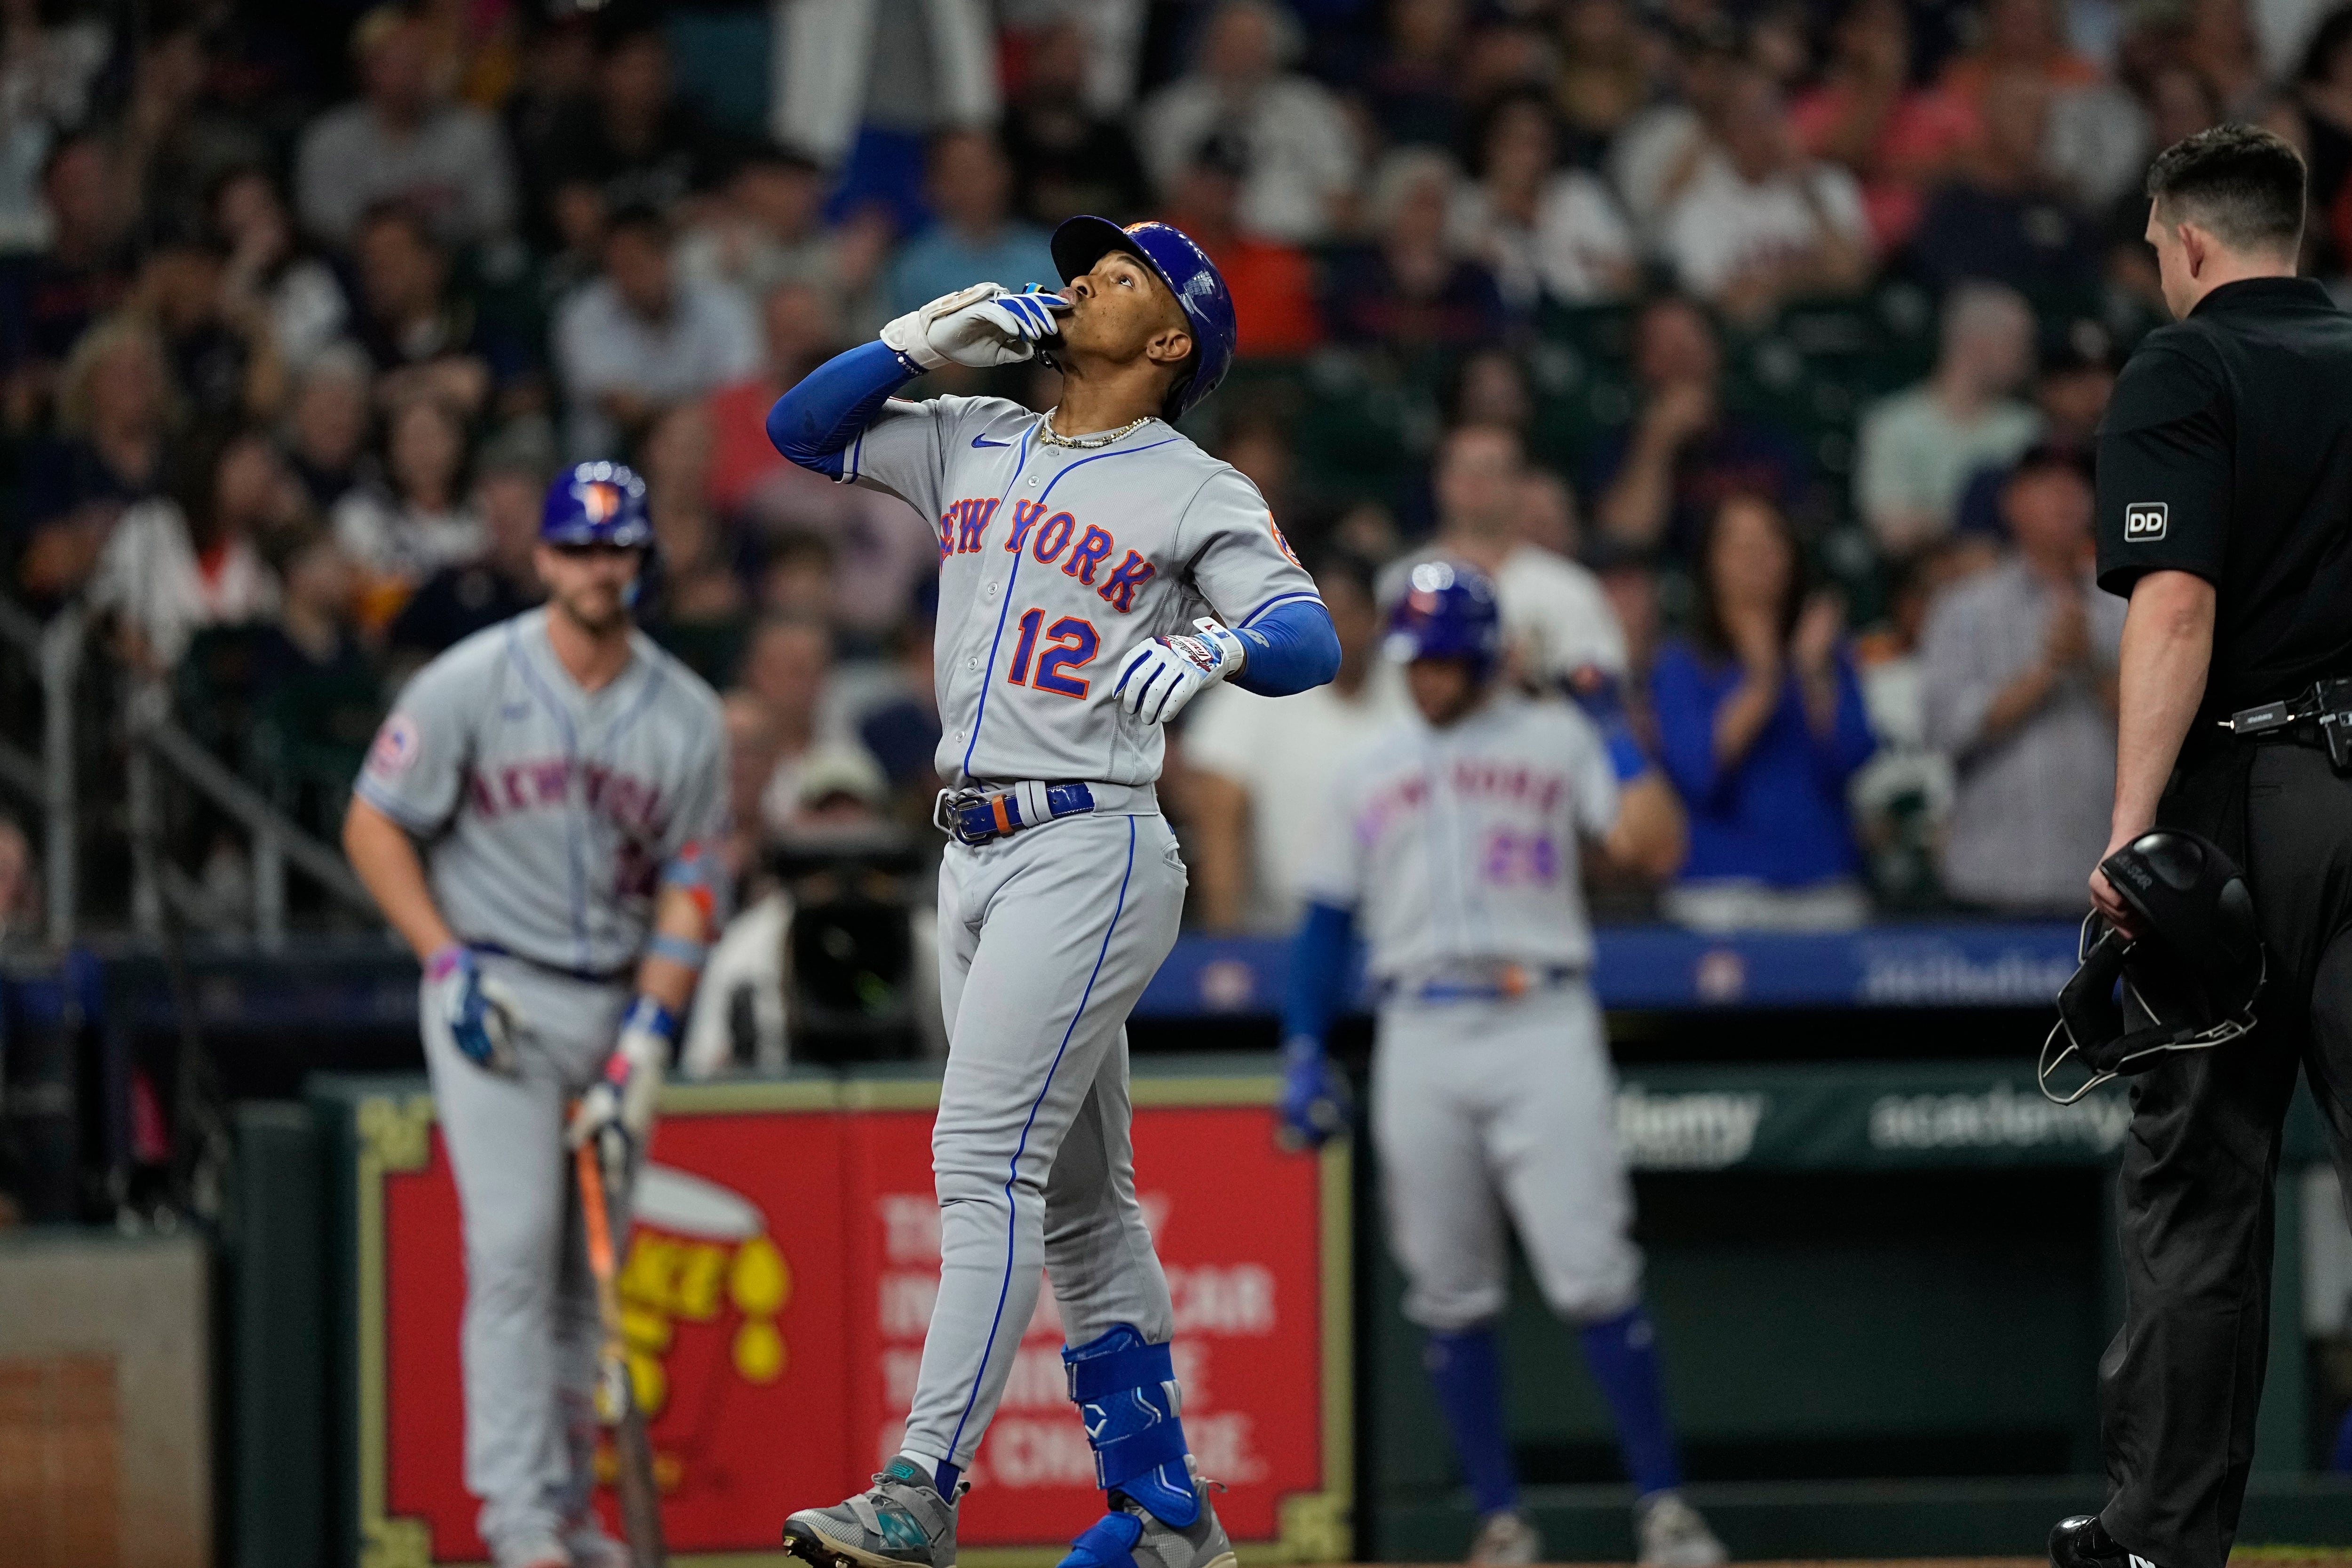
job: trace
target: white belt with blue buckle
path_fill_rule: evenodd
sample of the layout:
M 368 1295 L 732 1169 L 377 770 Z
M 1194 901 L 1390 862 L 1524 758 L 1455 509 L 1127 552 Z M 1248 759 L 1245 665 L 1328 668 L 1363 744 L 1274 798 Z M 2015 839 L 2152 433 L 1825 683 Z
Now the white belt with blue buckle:
M 940 791 L 935 805 L 933 824 L 961 845 L 979 846 L 1062 817 L 1097 813 L 1132 815 L 1139 805 L 1143 811 L 1156 810 L 1156 793 L 1149 785 L 1132 786 L 1085 782 L 1055 783 L 1024 781 L 1006 784 Z

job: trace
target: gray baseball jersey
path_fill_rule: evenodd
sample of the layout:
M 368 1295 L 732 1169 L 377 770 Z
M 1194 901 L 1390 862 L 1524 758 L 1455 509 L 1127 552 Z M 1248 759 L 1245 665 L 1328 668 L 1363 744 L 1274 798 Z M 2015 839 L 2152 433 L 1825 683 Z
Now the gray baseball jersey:
M 934 669 L 943 733 L 935 765 L 945 781 L 1082 780 L 1140 785 L 1157 779 L 1164 751 L 1161 727 L 1125 714 L 1113 697 L 1112 678 L 1127 653 L 1144 639 L 1185 630 L 1202 614 L 1243 627 L 1281 604 L 1318 596 L 1252 482 L 1155 418 L 1102 447 L 1076 448 L 1041 440 L 1045 418 L 1006 400 L 943 397 L 919 403 L 891 400 L 844 456 L 843 478 L 901 497 L 936 526 L 941 563 Z
M 1618 814 L 1618 788 L 1602 738 L 1581 712 L 1563 702 L 1501 695 L 1457 724 L 1436 730 L 1413 713 L 1343 763 L 1310 897 L 1355 909 L 1373 976 L 1391 984 L 1378 1016 L 1370 1126 L 1380 1153 L 1391 1246 L 1407 1279 L 1406 1316 L 1429 1329 L 1452 1331 L 1493 1320 L 1507 1296 L 1507 1212 L 1549 1305 L 1574 1321 L 1601 1321 L 1627 1309 L 1639 1295 L 1642 1258 L 1629 1237 L 1633 1204 L 1613 1137 L 1613 1083 L 1600 1013 L 1582 974 L 1533 979 L 1523 994 L 1475 994 L 1483 967 L 1500 960 L 1532 968 L 1589 968 L 1593 945 L 1580 887 L 1580 843 L 1607 834 Z
M 1437 730 L 1413 713 L 1360 749 L 1341 767 L 1323 844 L 1307 881 L 1310 899 L 1354 909 L 1368 946 L 1368 972 L 1383 979 L 1439 973 L 1450 965 L 1489 959 L 1580 967 L 1589 964 L 1593 948 L 1580 882 L 1581 840 L 1605 835 L 1616 819 L 1618 793 L 1604 742 L 1588 719 L 1563 701 L 1528 700 L 1506 693 L 1456 724 Z
M 632 657 L 618 678 L 596 692 L 583 691 L 555 657 L 542 609 L 526 613 L 460 641 L 415 675 L 381 728 L 354 790 L 361 797 L 425 841 L 429 879 L 437 908 L 460 939 L 563 971 L 616 974 L 635 963 L 646 938 L 661 874 L 675 861 L 712 853 L 726 832 L 725 746 L 719 700 L 708 685 L 642 634 L 633 634 Z

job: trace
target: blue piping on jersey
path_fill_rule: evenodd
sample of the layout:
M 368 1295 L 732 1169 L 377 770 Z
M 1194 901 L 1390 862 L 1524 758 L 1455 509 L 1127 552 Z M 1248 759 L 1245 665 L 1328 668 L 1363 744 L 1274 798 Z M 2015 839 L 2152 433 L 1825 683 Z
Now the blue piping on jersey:
M 1287 592 L 1276 595 L 1262 604 L 1235 624 L 1235 629 L 1249 626 L 1276 607 L 1284 604 L 1302 600 L 1311 600 L 1320 605 L 1319 594 L 1311 590 Z
M 983 678 L 980 702 L 959 772 L 967 779 L 971 778 L 971 764 L 984 720 L 987 692 L 993 683 L 995 661 L 1002 634 L 1012 598 L 1012 585 L 1017 574 L 1018 559 L 1016 555 L 1013 573 L 1008 576 L 1006 589 Z M 1079 467 L 1110 458 L 1138 454 L 1183 439 L 1177 436 L 1133 448 L 1104 452 L 1072 462 L 1048 481 L 1034 503 L 1042 511 L 1058 481 Z M 1021 464 L 1024 466 L 1034 427 L 1024 437 Z M 1022 468 L 1017 466 L 1013 480 L 1017 483 Z M 1011 498 L 1010 488 L 999 503 Z
M 1135 816 L 1127 817 L 1129 838 L 1126 863 L 1113 914 L 1079 1002 L 1029 1113 L 1011 1162 L 1003 1191 L 1008 1206 L 1007 1255 L 998 1300 L 979 1366 L 975 1372 L 967 1402 L 949 1443 L 946 1462 L 958 1463 L 956 1450 L 974 1404 L 1001 1326 L 1013 1266 L 1017 1234 L 1017 1210 L 1012 1193 L 1017 1182 L 1019 1162 L 1039 1110 L 1091 996 L 1091 991 L 1107 957 L 1108 946 L 1123 912 L 1124 898 L 1132 874 L 1136 838 Z
M 576 818 L 571 808 L 572 776 L 578 769 L 577 735 L 570 716 L 531 668 L 528 651 L 521 643 L 521 616 L 509 623 L 508 648 L 509 659 L 552 716 L 563 734 L 567 773 L 564 817 L 570 900 L 577 968 L 589 968 L 589 945 L 585 908 L 585 873 Z

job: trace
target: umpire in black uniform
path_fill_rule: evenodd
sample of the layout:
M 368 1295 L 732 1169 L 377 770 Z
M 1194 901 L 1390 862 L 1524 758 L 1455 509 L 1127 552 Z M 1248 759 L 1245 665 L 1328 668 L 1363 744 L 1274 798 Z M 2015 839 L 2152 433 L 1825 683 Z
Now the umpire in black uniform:
M 2342 1170 L 2352 1124 L 2352 780 L 2332 765 L 2321 726 L 2306 720 L 2240 737 L 2226 724 L 2234 712 L 2284 700 L 2309 712 L 2314 683 L 2352 675 L 2352 321 L 2315 281 L 2296 278 L 2307 176 L 2297 152 L 2269 132 L 2232 124 L 2194 135 L 2161 153 L 2148 174 L 2148 229 L 2174 323 L 2150 333 L 2121 373 L 2098 442 L 2096 525 L 2100 584 L 2130 601 L 2121 648 L 2118 752 L 2110 852 L 2159 825 L 2211 837 L 2244 867 L 2269 959 L 2255 1028 L 2242 1041 L 2173 1056 L 2138 1080 L 2119 1184 L 2126 1321 L 2100 1363 L 2104 1447 L 2112 1495 L 2101 1515 L 2063 1521 L 2051 1538 L 2059 1568 L 2222 1568 L 2235 1535 L 2249 1470 L 2269 1337 L 2274 1184 L 2283 1122 L 2301 1065 L 2329 1122 Z M 2091 894 L 2107 920 L 2130 931 L 2133 915 L 2103 874 L 2092 871 Z

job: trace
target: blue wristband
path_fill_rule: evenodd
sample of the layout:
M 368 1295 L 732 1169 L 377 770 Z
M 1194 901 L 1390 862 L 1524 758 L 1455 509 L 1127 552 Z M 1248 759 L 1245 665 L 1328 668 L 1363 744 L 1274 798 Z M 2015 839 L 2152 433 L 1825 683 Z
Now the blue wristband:
M 709 944 L 669 933 L 656 931 L 649 938 L 645 951 L 646 956 L 659 958 L 698 971 L 707 960 Z

